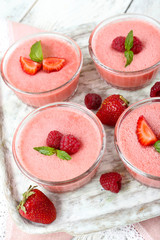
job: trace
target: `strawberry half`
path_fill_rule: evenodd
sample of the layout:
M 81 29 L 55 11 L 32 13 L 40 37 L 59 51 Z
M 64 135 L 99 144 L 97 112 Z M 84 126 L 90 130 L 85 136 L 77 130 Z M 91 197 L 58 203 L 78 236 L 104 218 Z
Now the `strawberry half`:
M 20 61 L 22 69 L 25 73 L 32 75 L 36 74 L 42 67 L 42 64 L 38 62 L 36 62 L 30 59 L 20 56 Z
M 65 59 L 61 58 L 52 57 L 48 57 L 48 58 L 43 59 L 43 71 L 47 72 L 49 73 L 54 71 L 58 71 L 62 69 L 65 63 Z
M 144 116 L 142 115 L 141 115 L 138 120 L 137 122 L 137 126 L 136 133 L 138 138 L 138 142 L 139 141 L 141 145 L 146 146 L 152 145 L 158 140 L 156 136 L 147 122 Z
M 30 186 L 27 191 L 23 194 L 23 198 L 17 208 L 18 208 L 20 215 L 29 220 L 35 222 L 39 223 L 48 224 L 52 223 L 56 218 L 56 210 L 53 203 L 50 200 L 44 193 L 34 187 Z

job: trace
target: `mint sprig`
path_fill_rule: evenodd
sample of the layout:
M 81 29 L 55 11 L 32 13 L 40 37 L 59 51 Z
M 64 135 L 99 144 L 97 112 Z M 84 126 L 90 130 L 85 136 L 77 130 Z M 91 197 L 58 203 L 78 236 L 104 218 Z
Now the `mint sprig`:
M 160 153 L 160 140 L 159 140 L 155 142 L 154 146 L 156 151 Z
M 36 62 L 42 62 L 43 58 L 43 54 L 41 45 L 41 41 L 38 41 L 32 45 L 31 48 L 29 56 L 30 56 L 31 60 L 35 61 Z
M 129 50 L 133 47 L 133 30 L 131 30 L 128 34 L 125 40 L 125 51 L 124 53 L 126 58 L 126 62 L 125 67 L 126 67 L 131 64 L 132 60 L 133 62 L 133 58 L 134 54 L 133 51 Z
M 42 147 L 34 147 L 33 149 L 44 155 L 50 156 L 56 154 L 57 157 L 63 160 L 70 160 L 71 158 L 71 157 L 67 152 L 57 149 L 50 147 L 44 146 L 40 146 Z

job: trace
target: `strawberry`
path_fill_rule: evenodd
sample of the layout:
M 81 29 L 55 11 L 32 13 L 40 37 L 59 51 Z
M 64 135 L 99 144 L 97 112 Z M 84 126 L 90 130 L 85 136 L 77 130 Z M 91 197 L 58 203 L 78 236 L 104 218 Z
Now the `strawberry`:
M 18 208 L 20 215 L 29 220 L 34 222 L 46 224 L 50 224 L 52 222 L 56 219 L 56 210 L 53 203 L 50 200 L 47 196 L 35 187 L 30 186 L 27 191 L 23 194 L 23 198 L 17 208 Z
M 97 113 L 96 112 L 97 117 L 101 120 L 102 123 L 110 126 L 114 126 L 116 123 L 118 119 L 121 114 L 128 106 L 128 102 L 123 96 L 114 94 L 106 98 L 101 105 L 101 106 Z
M 65 59 L 61 58 L 52 57 L 48 57 L 48 58 L 43 59 L 43 71 L 47 72 L 49 73 L 54 71 L 58 71 L 62 69 L 65 63 Z
M 37 73 L 42 67 L 42 64 L 38 62 L 32 61 L 32 60 L 21 56 L 20 59 L 21 66 L 23 71 L 28 74 L 33 75 Z
M 139 141 L 141 145 L 146 146 L 152 145 L 153 144 L 158 140 L 156 136 L 147 122 L 144 116 L 142 115 L 141 115 L 138 120 L 137 122 L 136 135 L 137 133 L 138 141 Z

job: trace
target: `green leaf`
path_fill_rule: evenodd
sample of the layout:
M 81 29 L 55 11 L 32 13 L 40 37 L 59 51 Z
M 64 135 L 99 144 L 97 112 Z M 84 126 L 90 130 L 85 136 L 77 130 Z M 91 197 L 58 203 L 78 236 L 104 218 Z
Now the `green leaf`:
M 34 147 L 34 151 L 35 150 L 44 155 L 50 156 L 56 153 L 56 149 L 54 148 L 49 147 L 45 146 L 41 146 L 43 147 Z
M 154 145 L 156 151 L 160 153 L 160 140 L 158 140 Z
M 124 53 L 126 58 L 126 62 L 125 66 L 126 68 L 129 64 L 130 66 L 130 64 L 133 60 L 133 57 L 134 55 L 132 51 L 125 51 L 125 53 Z
M 36 43 L 32 45 L 30 52 L 30 55 L 29 55 L 32 60 L 36 62 L 42 62 L 43 58 L 43 54 L 41 45 L 41 41 L 37 41 Z
M 61 150 L 56 150 L 57 157 L 58 157 L 63 160 L 70 160 L 71 159 L 70 155 L 66 152 Z
M 125 40 L 125 50 L 129 51 L 133 46 L 133 30 L 131 30 L 128 34 Z
M 65 160 L 70 160 L 71 158 L 69 154 L 67 152 L 50 147 L 44 146 L 43 146 L 41 147 L 34 147 L 33 149 L 44 155 L 51 156 L 51 155 L 56 154 L 58 158 Z

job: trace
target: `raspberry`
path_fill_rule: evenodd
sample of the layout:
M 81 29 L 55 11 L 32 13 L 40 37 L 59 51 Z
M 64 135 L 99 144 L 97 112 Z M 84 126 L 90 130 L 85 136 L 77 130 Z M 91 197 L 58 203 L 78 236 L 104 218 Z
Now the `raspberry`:
M 60 142 L 63 135 L 63 134 L 58 131 L 54 130 L 55 131 L 51 131 L 48 135 L 46 142 L 49 147 L 52 147 L 58 149 L 60 148 Z
M 101 175 L 100 179 L 100 183 L 105 190 L 110 190 L 111 192 L 118 193 L 121 188 L 121 182 L 122 178 L 120 174 L 116 172 L 109 172 L 111 173 L 106 173 Z
M 142 51 L 142 42 L 139 40 L 140 39 L 135 36 L 133 36 L 133 47 L 131 48 L 131 52 L 132 50 L 134 54 L 137 54 Z
M 60 150 L 62 150 L 68 153 L 69 154 L 73 154 L 77 152 L 79 150 L 80 146 L 80 142 L 77 138 L 70 134 L 66 135 L 64 135 L 61 140 L 60 145 Z
M 92 109 L 95 110 L 99 108 L 101 104 L 102 100 L 102 99 L 98 94 L 94 93 L 90 93 L 86 95 L 85 98 L 85 104 L 88 109 Z
M 160 95 L 160 82 L 156 82 L 152 87 L 150 93 L 150 97 L 159 97 Z
M 125 37 L 123 36 L 119 36 L 115 38 L 112 42 L 112 48 L 120 52 L 124 52 L 125 50 Z
M 125 50 L 125 37 L 123 36 L 118 36 L 120 37 L 116 37 L 112 42 L 112 48 L 120 52 L 124 52 Z M 142 51 L 142 42 L 135 36 L 133 36 L 133 47 L 131 48 L 131 52 L 132 50 L 134 54 L 137 54 Z

